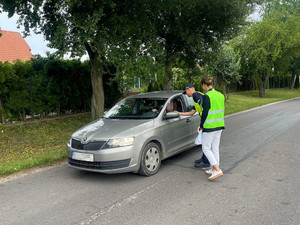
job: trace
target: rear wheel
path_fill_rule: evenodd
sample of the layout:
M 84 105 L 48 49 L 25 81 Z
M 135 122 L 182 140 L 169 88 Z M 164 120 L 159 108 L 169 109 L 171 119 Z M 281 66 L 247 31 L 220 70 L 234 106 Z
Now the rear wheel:
M 161 152 L 160 148 L 156 143 L 152 142 L 149 142 L 145 147 L 142 152 L 140 167 L 139 171 L 138 173 L 145 176 L 150 176 L 154 174 L 158 171 L 161 164 Z

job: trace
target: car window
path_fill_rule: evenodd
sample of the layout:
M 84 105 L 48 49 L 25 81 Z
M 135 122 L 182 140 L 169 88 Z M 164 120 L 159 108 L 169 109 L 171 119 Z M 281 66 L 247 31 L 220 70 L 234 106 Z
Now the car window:
M 149 119 L 154 118 L 159 114 L 163 107 L 167 99 L 149 98 L 128 98 L 121 101 L 115 105 L 112 109 L 108 111 L 105 115 L 106 118 L 119 119 Z
M 166 111 L 169 112 L 175 111 L 179 112 L 183 112 L 183 105 L 182 98 L 178 97 L 174 97 L 176 98 L 171 99 L 166 108 Z
M 187 111 L 191 111 L 194 107 L 194 103 L 193 98 L 186 95 L 184 95 L 186 99 L 188 104 L 187 107 Z

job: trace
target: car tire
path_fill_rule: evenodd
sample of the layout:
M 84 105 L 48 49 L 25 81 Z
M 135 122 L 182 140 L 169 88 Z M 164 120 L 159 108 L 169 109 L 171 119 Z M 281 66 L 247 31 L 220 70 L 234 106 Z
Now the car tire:
M 153 175 L 158 172 L 159 169 L 161 164 L 161 152 L 160 148 L 156 143 L 152 142 L 151 142 L 147 144 L 143 150 L 141 155 L 140 168 L 138 172 L 141 175 L 145 176 L 149 176 Z

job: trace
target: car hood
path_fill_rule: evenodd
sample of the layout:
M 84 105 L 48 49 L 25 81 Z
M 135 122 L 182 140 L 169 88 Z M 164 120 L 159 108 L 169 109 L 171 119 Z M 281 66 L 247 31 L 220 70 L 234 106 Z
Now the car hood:
M 90 140 L 106 140 L 114 138 L 130 137 L 135 136 L 140 133 L 153 127 L 154 122 L 153 119 L 149 120 L 122 120 L 101 118 L 101 119 L 95 121 L 81 128 L 74 133 L 73 132 L 72 138 L 83 140 L 87 142 Z

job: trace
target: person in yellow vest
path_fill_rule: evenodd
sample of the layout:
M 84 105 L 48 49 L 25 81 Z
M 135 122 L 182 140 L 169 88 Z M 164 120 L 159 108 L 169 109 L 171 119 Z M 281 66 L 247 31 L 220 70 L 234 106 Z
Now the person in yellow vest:
M 187 95 L 193 98 L 194 104 L 194 106 L 192 110 L 188 112 L 179 112 L 179 115 L 182 116 L 191 116 L 198 112 L 200 117 L 201 117 L 202 113 L 202 98 L 204 95 L 203 93 L 196 91 L 193 85 L 191 84 L 189 84 L 185 86 L 185 91 L 182 93 Z M 195 161 L 195 165 L 194 165 L 196 168 L 209 169 L 210 165 L 209 161 L 208 160 L 204 154 L 203 154 L 201 158 Z
M 208 180 L 213 180 L 223 175 L 223 173 L 219 166 L 220 164 L 219 149 L 221 134 L 223 129 L 225 129 L 224 113 L 225 107 L 225 99 L 223 94 L 217 91 L 213 87 L 213 79 L 210 77 L 203 77 L 201 82 L 203 89 L 206 93 L 203 97 L 202 105 L 203 109 L 201 120 L 200 128 L 203 130 L 202 149 L 204 153 L 210 162 L 211 168 L 205 172 L 209 176 Z

